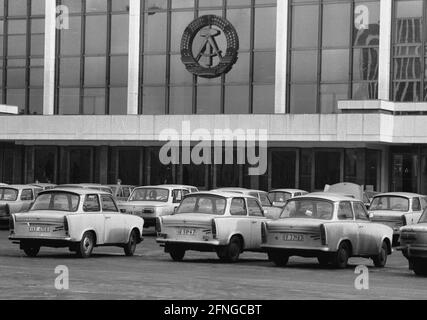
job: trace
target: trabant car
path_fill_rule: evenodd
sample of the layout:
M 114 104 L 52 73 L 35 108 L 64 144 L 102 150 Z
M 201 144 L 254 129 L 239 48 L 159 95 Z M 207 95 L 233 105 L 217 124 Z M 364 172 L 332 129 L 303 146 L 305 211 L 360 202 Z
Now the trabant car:
M 9 220 L 10 214 L 19 212 L 23 212 L 28 211 L 35 199 L 37 194 L 42 190 L 41 188 L 29 185 L 9 185 L 5 186 L 0 186 L 0 225 L 7 226 Z
M 263 241 L 262 248 L 267 251 L 271 260 L 278 266 L 285 266 L 291 256 L 312 257 L 317 257 L 320 264 L 326 266 L 331 264 L 337 268 L 345 268 L 350 257 L 358 257 L 371 258 L 376 267 L 385 267 L 387 260 L 387 256 L 392 253 L 392 237 L 393 231 L 390 227 L 380 224 L 371 222 L 363 202 L 349 197 L 327 193 L 314 193 L 295 198 L 288 201 L 279 220 L 267 222 L 263 225 L 262 234 Z
M 374 196 L 370 206 L 369 212 L 372 221 L 384 224 L 391 227 L 394 231 L 393 242 L 394 246 L 399 244 L 400 227 L 415 224 L 419 221 L 423 211 L 427 206 L 427 202 L 425 196 L 411 193 L 385 193 Z
M 403 255 L 408 259 L 410 269 L 413 270 L 416 275 L 427 276 L 427 209 L 426 209 L 420 219 L 418 223 L 410 226 L 405 226 L 400 229 L 400 246 L 396 249 L 402 251 Z
M 121 214 L 111 194 L 104 192 L 90 189 L 64 188 L 41 192 L 34 203 L 29 212 L 12 214 L 10 220 L 10 234 L 9 239 L 14 243 L 20 245 L 20 249 L 24 251 L 27 256 L 34 257 L 38 254 L 41 247 L 66 248 L 83 258 L 90 257 L 94 248 L 100 246 L 115 246 L 122 247 L 127 256 L 133 256 L 137 244 L 141 242 L 144 222 L 142 218 L 129 215 Z
M 52 189 L 57 186 L 55 184 L 47 183 L 33 183 L 35 184 L 31 184 L 31 185 L 41 189 L 43 191 Z
M 260 251 L 261 239 L 261 223 L 267 220 L 264 215 L 261 204 L 257 198 L 243 194 L 216 192 L 200 192 L 187 195 L 178 208 L 175 214 L 159 218 L 156 225 L 156 229 L 158 236 L 157 241 L 160 245 L 165 247 L 165 252 L 169 253 L 173 260 L 180 261 L 184 258 L 186 251 L 190 250 L 210 252 L 216 252 L 218 257 L 223 261 L 236 262 L 243 251 Z
M 262 206 L 264 211 L 265 216 L 270 219 L 275 219 L 279 218 L 282 210 L 276 206 L 273 205 L 268 196 L 268 193 L 264 191 L 250 189 L 240 188 L 223 188 L 217 189 L 212 191 L 220 192 L 224 192 L 242 194 L 254 197 L 258 199 Z
M 132 192 L 135 187 L 136 186 L 126 185 L 121 185 L 117 184 L 115 185 L 108 185 L 107 187 L 111 188 L 113 195 L 117 201 L 125 201 L 128 199 Z
M 303 190 L 295 189 L 273 189 L 275 190 L 271 190 L 268 194 L 268 197 L 272 204 L 274 206 L 278 207 L 283 208 L 286 203 L 286 201 L 295 197 L 304 195 L 308 194 L 308 192 Z
M 191 188 L 196 188 L 194 187 L 175 185 L 162 185 L 158 186 L 148 186 L 135 188 L 126 202 L 118 202 L 119 207 L 124 213 L 136 215 L 144 218 L 146 228 L 155 226 L 156 222 L 156 218 L 167 215 L 172 215 L 182 200 L 184 195 L 191 193 Z

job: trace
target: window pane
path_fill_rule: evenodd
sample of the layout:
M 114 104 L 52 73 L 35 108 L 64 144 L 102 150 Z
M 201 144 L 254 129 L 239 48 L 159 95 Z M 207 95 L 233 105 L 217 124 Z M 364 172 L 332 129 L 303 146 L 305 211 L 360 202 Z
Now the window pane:
M 292 25 L 292 47 L 296 48 L 299 47 L 316 47 L 318 43 L 318 32 L 319 6 L 315 5 L 311 6 L 295 6 L 292 8 L 293 12 Z
M 255 49 L 261 49 L 276 48 L 276 8 L 255 8 Z
M 197 109 L 197 114 L 221 114 L 221 105 L 220 101 L 221 95 L 221 90 L 220 86 L 198 86 Z
M 83 98 L 83 114 L 88 115 L 104 115 L 105 113 L 105 89 L 84 89 Z
M 79 94 L 80 90 L 77 88 L 63 88 L 59 90 L 59 114 L 62 115 L 78 115 L 79 113 L 79 98 L 80 100 Z
M 127 95 L 128 91 L 126 87 L 122 87 L 124 88 L 110 88 L 110 104 L 109 106 L 111 115 L 126 115 L 127 113 Z
M 144 25 L 144 52 L 166 52 L 166 45 L 167 23 L 167 18 L 166 13 L 155 12 L 151 14 L 145 14 Z
M 192 114 L 192 105 L 193 87 L 171 87 L 170 96 L 170 114 Z
M 323 47 L 349 46 L 350 40 L 350 12 L 351 12 L 349 3 L 345 4 L 332 4 L 324 5 L 323 10 Z
M 152 115 L 158 115 L 165 114 L 165 87 L 145 87 L 143 90 L 143 114 Z
M 317 86 L 314 84 L 310 84 L 306 85 L 291 85 L 291 114 L 311 114 L 316 113 L 317 90 Z
M 61 37 L 61 55 L 67 55 L 80 54 L 81 46 L 81 17 L 69 17 L 69 29 L 61 29 L 60 33 Z
M 111 53 L 113 54 L 128 53 L 129 33 L 129 15 L 112 15 L 111 40 Z M 122 2 L 122 0 L 118 1 L 112 1 L 115 2 Z
M 275 85 L 255 85 L 253 88 L 253 110 L 254 114 L 275 114 Z
M 166 55 L 152 56 L 144 56 L 144 84 L 164 84 L 166 81 L 165 77 L 166 77 Z
M 107 16 L 86 16 L 86 54 L 101 54 L 106 53 L 107 37 Z
M 106 79 L 106 57 L 89 57 L 85 59 L 85 77 L 84 81 L 86 86 L 104 86 Z
M 349 77 L 349 50 L 345 49 L 341 49 L 337 50 L 323 50 L 322 55 L 322 81 L 347 81 Z
M 225 114 L 249 114 L 249 86 L 227 86 L 225 89 Z
M 80 58 L 62 58 L 60 61 L 60 86 L 79 86 L 80 82 Z
M 317 72 L 318 50 L 314 51 L 296 51 L 292 52 L 291 65 L 292 70 L 291 73 L 291 81 L 295 82 L 299 82 L 303 81 L 308 82 L 317 80 Z
M 128 56 L 112 56 L 111 59 L 110 81 L 110 84 L 116 86 L 126 86 L 128 82 L 128 68 L 129 70 L 128 61 Z
M 321 94 L 320 100 L 321 106 L 321 113 L 326 114 L 337 113 L 337 104 L 339 100 L 348 100 L 348 84 L 329 84 L 327 85 L 321 85 L 321 90 L 320 94 Z
M 353 49 L 353 80 L 378 80 L 379 62 L 379 48 L 362 48 L 360 49 Z

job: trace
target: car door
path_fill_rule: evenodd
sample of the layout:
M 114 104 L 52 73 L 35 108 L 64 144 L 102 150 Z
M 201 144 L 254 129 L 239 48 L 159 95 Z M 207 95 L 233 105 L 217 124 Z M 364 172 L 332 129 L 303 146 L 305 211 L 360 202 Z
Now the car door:
M 346 239 L 350 240 L 353 250 L 353 255 L 357 255 L 359 251 L 358 244 L 358 239 L 359 235 L 357 222 L 355 220 L 352 205 L 350 201 L 340 201 L 338 209 L 338 219 L 340 222 L 340 226 L 339 230 L 341 230 L 342 234 L 336 236 Z
M 104 231 L 105 227 L 105 219 L 103 214 L 101 208 L 99 197 L 97 194 L 87 194 L 84 198 L 83 206 L 83 210 L 85 214 L 84 219 L 82 222 L 82 229 L 91 229 L 96 232 L 97 240 L 97 244 L 105 244 L 105 235 Z
M 21 200 L 21 206 L 20 211 L 21 211 L 25 212 L 29 210 L 34 200 L 34 193 L 32 189 L 23 189 L 21 193 L 20 202 Z
M 105 244 L 122 244 L 127 242 L 126 236 L 127 236 L 125 220 L 125 216 L 119 213 L 119 211 L 114 201 L 111 196 L 107 195 L 101 195 L 101 200 L 102 210 L 105 221 L 104 229 L 105 239 Z
M 353 207 L 358 227 L 358 239 L 359 255 L 371 255 L 378 251 L 378 241 L 379 241 L 376 230 L 376 225 L 370 221 L 368 213 L 364 204 L 358 202 L 354 202 Z
M 247 198 L 247 203 L 248 215 L 251 222 L 251 234 L 249 243 L 249 247 L 253 249 L 260 248 L 262 241 L 262 236 L 261 229 L 262 223 L 265 219 L 262 208 L 258 201 L 255 199 Z
M 181 189 L 174 189 L 172 192 L 172 198 L 173 210 L 175 210 L 180 204 L 183 198 L 183 190 Z
M 234 228 L 233 228 L 235 232 L 240 234 L 244 237 L 245 249 L 250 246 L 251 232 L 251 227 L 252 223 L 248 216 L 245 199 L 240 197 L 236 197 L 231 200 L 230 209 L 230 215 L 234 218 L 230 220 L 234 224 Z

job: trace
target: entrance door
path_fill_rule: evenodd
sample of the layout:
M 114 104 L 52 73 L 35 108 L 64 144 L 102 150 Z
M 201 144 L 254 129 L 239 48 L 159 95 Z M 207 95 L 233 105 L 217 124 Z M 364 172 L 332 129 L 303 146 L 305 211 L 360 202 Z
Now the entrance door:
M 394 153 L 392 156 L 392 173 L 391 190 L 394 192 L 417 192 L 418 168 L 418 157 L 416 154 L 404 153 Z

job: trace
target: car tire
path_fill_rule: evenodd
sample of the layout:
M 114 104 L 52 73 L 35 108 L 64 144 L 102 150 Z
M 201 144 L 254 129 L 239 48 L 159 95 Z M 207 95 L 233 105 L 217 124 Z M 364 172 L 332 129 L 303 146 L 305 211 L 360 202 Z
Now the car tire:
M 336 268 L 340 269 L 344 269 L 347 267 L 349 258 L 350 258 L 350 250 L 349 245 L 345 242 L 344 242 L 340 244 L 340 245 L 337 252 L 335 254 L 333 258 L 333 266 Z
M 289 260 L 289 256 L 285 254 L 278 252 L 273 252 L 269 254 L 270 260 L 278 267 L 284 267 L 288 264 Z
M 136 230 L 132 230 L 131 234 L 130 235 L 128 243 L 125 244 L 124 249 L 125 255 L 129 257 L 133 256 L 135 252 L 138 240 L 138 234 Z
M 388 254 L 388 246 L 386 242 L 383 242 L 381 248 L 380 253 L 376 256 L 372 257 L 375 267 L 380 268 L 384 268 L 387 262 Z
M 317 257 L 319 265 L 322 267 L 327 267 L 329 266 L 331 262 L 331 258 L 327 256 L 320 256 L 318 257 Z
M 224 249 L 224 254 L 223 252 L 224 257 L 222 260 L 226 262 L 234 263 L 238 261 L 241 253 L 242 253 L 243 245 L 241 239 L 238 237 L 232 237 L 229 244 Z
M 426 260 L 422 260 L 418 259 L 413 261 L 413 270 L 416 275 L 426 277 L 427 275 L 427 262 Z
M 34 245 L 24 245 L 23 248 L 24 253 L 29 257 L 36 257 L 40 251 L 40 246 Z
M 171 257 L 174 261 L 179 262 L 183 260 L 186 253 L 186 251 L 185 249 L 177 248 L 171 248 L 169 252 L 169 253 Z
M 92 232 L 87 232 L 83 235 L 82 239 L 78 245 L 77 248 L 76 252 L 78 257 L 85 259 L 90 257 L 94 248 L 95 244 L 94 236 Z

